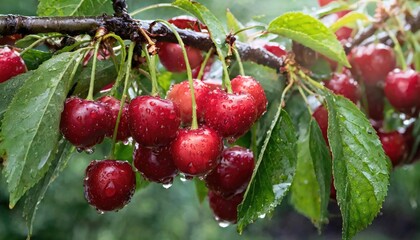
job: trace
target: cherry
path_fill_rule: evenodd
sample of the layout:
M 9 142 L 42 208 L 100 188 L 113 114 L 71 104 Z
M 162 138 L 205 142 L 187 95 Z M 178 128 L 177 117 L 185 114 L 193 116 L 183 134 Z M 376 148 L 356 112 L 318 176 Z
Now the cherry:
M 4 82 L 17 75 L 18 75 L 27 71 L 26 66 L 23 60 L 20 56 L 18 52 L 14 50 L 7 47 L 5 47 L 0 49 L 0 83 Z
M 76 97 L 72 97 L 65 100 L 64 109 L 61 115 L 60 129 L 65 138 L 75 146 L 81 149 L 87 149 L 103 141 L 108 124 L 108 110 L 103 103 L 81 99 Z
M 333 0 L 318 0 L 319 6 L 322 7 L 330 3 L 331 2 L 335 1 Z
M 180 44 L 174 43 L 163 42 L 159 42 L 156 44 L 159 49 L 158 54 L 160 60 L 162 64 L 168 71 L 173 72 L 182 72 L 186 71 L 186 66 L 184 58 Z M 196 48 L 188 46 L 185 46 L 187 53 L 188 59 L 191 69 L 193 69 L 201 65 L 203 58 L 200 50 Z
M 129 106 L 129 126 L 131 134 L 135 141 L 142 145 L 151 147 L 156 146 L 161 146 L 169 144 L 175 137 L 181 122 L 180 117 L 179 109 L 172 101 L 159 98 L 160 97 L 146 96 L 139 96 L 132 100 Z
M 170 148 L 169 146 L 151 148 L 143 147 L 137 144 L 136 145 L 133 158 L 134 158 L 134 165 L 144 178 L 150 181 L 166 184 L 172 183 L 173 179 L 177 174 L 178 171 L 175 165 L 174 165 Z
M 205 179 L 207 187 L 212 191 L 219 195 L 225 197 L 229 197 L 236 194 L 243 192 L 247 186 L 252 175 L 255 164 L 253 154 L 250 150 L 239 146 L 235 146 L 224 150 L 222 153 L 220 162 L 213 171 L 208 174 Z
M 336 36 L 339 41 L 340 39 L 340 41 L 349 39 L 351 37 L 353 30 L 353 29 L 346 27 L 342 27 L 338 29 L 335 33 Z
M 100 211 L 109 211 L 118 210 L 124 207 L 130 200 L 135 191 L 136 181 L 135 174 L 130 164 L 125 161 L 105 160 L 99 161 L 95 160 L 90 163 L 86 170 L 86 176 L 84 180 L 84 189 L 85 197 L 89 204 L 93 206 Z
M 263 88 L 260 83 L 250 76 L 244 76 L 238 75 L 238 76 L 234 78 L 231 82 L 233 92 L 236 93 L 247 93 L 251 95 L 254 99 L 256 104 L 254 105 L 257 109 L 257 119 L 264 113 L 265 113 L 267 105 L 267 99 Z
M 171 147 L 172 154 L 175 164 L 180 171 L 190 176 L 201 176 L 206 174 L 216 166 L 223 148 L 223 144 L 222 139 L 216 131 L 206 126 L 203 126 L 197 129 L 183 129 L 178 132 L 176 139 L 172 142 Z
M 404 71 L 397 69 L 392 70 L 394 71 L 389 72 L 386 78 L 385 89 L 385 94 L 391 105 L 396 109 L 401 112 L 408 113 L 414 113 L 416 107 L 420 107 L 420 73 L 417 72 L 411 69 Z
M 250 128 L 255 121 L 257 116 L 257 111 L 254 98 L 248 94 L 238 94 L 240 93 L 229 94 L 220 90 L 214 90 L 209 93 L 209 97 L 206 106 L 206 110 L 204 114 L 204 119 L 207 125 L 208 125 L 220 133 L 224 137 L 238 138 L 250 129 Z
M 12 34 L 14 35 L 10 35 L 2 36 L 0 39 L 0 45 L 15 45 L 15 42 L 23 37 L 22 36 L 21 34 Z
M 350 61 L 355 73 L 362 79 L 363 79 L 366 85 L 374 85 L 379 82 L 383 82 L 389 72 L 393 70 L 396 66 L 396 61 L 394 51 L 389 46 L 379 43 L 381 44 L 372 44 L 365 46 L 359 46 L 352 49 L 350 56 Z
M 380 140 L 382 144 L 382 146 L 387 156 L 390 158 L 393 165 L 394 166 L 398 165 L 403 159 L 405 153 L 407 148 L 406 143 L 404 136 L 400 133 L 396 131 L 391 132 L 387 133 L 379 131 L 378 134 Z
M 222 81 L 221 79 L 209 78 L 202 81 L 207 84 L 207 85 L 211 90 L 215 90 L 218 89 L 218 90 L 222 89 Z
M 113 136 L 114 130 L 117 120 L 118 115 L 120 108 L 120 101 L 117 99 L 113 97 L 109 96 L 106 96 L 99 98 L 98 101 L 103 103 L 104 105 L 108 107 L 108 115 L 109 117 L 108 122 L 108 126 L 106 130 L 106 136 L 112 138 Z M 123 108 L 118 128 L 117 137 L 116 139 L 119 141 L 123 141 L 127 140 L 130 136 L 130 132 L 128 124 L 128 105 L 126 102 L 123 107 Z
M 263 45 L 263 48 L 270 52 L 271 53 L 278 57 L 282 57 L 287 55 L 287 51 L 286 51 L 285 47 L 277 43 L 272 42 L 268 42 Z
M 384 118 L 384 92 L 382 88 L 375 86 L 369 86 L 367 85 L 365 89 L 366 99 L 367 97 L 368 109 L 368 113 L 369 117 L 375 120 L 383 120 Z
M 346 70 L 342 72 L 344 73 L 334 73 L 332 79 L 326 82 L 326 87 L 333 91 L 333 92 L 337 94 L 342 95 L 350 100 L 356 104 L 359 99 L 360 99 L 360 95 L 358 85 L 358 83 L 353 79 L 349 70 Z
M 189 29 L 193 30 L 197 32 L 200 32 L 207 29 L 208 28 L 197 19 L 193 17 L 185 15 L 180 15 L 182 16 L 179 16 L 169 19 L 168 22 L 174 25 L 178 28 L 183 29 Z
M 171 89 L 168 91 L 167 98 L 171 100 L 180 110 L 181 121 L 185 124 L 191 123 L 192 119 L 192 111 L 191 94 L 188 80 L 178 84 L 173 85 Z M 194 80 L 193 82 L 195 98 L 196 102 L 197 110 L 197 117 L 198 121 L 201 121 L 203 117 L 205 109 L 205 102 L 207 101 L 207 97 L 211 89 L 203 82 L 198 80 Z
M 320 128 L 324 139 L 328 146 L 329 146 L 328 136 L 327 132 L 328 126 L 328 112 L 326 108 L 322 105 L 316 109 L 312 115 L 314 117 L 318 124 Z
M 222 197 L 211 191 L 208 192 L 209 202 L 210 208 L 211 208 L 214 214 L 217 221 L 221 222 L 236 223 L 237 221 L 237 209 L 238 205 L 242 202 L 243 198 L 243 193 L 241 194 L 236 195 L 229 199 Z

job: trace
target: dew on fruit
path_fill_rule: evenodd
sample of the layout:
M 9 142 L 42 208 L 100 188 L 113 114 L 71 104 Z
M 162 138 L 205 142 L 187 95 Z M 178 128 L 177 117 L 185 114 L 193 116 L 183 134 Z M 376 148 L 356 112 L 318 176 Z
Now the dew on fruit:
M 116 194 L 117 190 L 113 181 L 110 181 L 106 186 L 104 190 L 105 196 L 108 197 L 112 197 Z
M 93 154 L 95 150 L 94 148 L 88 148 L 84 149 L 85 152 L 90 155 L 91 154 Z
M 172 187 L 173 184 L 171 183 L 165 183 L 167 184 L 162 184 L 162 187 L 166 189 L 170 189 L 168 188 Z
M 225 228 L 231 225 L 229 224 L 231 223 L 224 221 L 220 221 L 219 223 L 218 221 L 218 225 L 222 228 Z
M 99 209 L 96 209 L 98 214 L 103 215 L 105 212 Z

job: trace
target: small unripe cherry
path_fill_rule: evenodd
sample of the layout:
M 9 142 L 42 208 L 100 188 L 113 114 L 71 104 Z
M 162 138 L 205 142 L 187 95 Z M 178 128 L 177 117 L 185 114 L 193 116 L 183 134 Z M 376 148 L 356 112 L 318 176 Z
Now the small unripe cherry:
M 147 180 L 159 183 L 168 184 L 172 183 L 173 179 L 177 175 L 178 171 L 176 167 L 173 162 L 172 154 L 169 146 L 151 148 L 139 146 L 137 143 L 134 152 L 134 165 L 137 169 L 142 175 Z
M 224 197 L 229 197 L 242 192 L 245 190 L 250 180 L 255 166 L 253 153 L 248 149 L 238 146 L 233 147 L 223 150 L 219 164 L 207 175 L 205 179 L 207 187 L 212 191 Z
M 4 82 L 15 76 L 20 74 L 26 72 L 26 66 L 23 60 L 20 56 L 18 52 L 14 50 L 7 47 L 5 47 L 0 49 L 0 83 Z
M 176 136 L 176 134 L 181 123 L 179 109 L 172 101 L 151 96 L 144 96 L 146 95 L 137 97 L 130 102 L 129 107 L 129 126 L 131 134 L 135 141 L 141 145 L 150 147 L 168 145 Z
M 218 164 L 219 158 L 223 148 L 223 144 L 222 139 L 216 131 L 206 126 L 203 126 L 197 129 L 183 129 L 179 130 L 177 137 L 171 144 L 171 149 L 174 162 L 178 169 L 186 175 L 191 176 L 202 176 L 208 173 Z
M 87 166 L 84 182 L 84 191 L 86 200 L 99 211 L 114 211 L 123 208 L 130 200 L 135 191 L 136 181 L 135 174 L 130 164 L 126 161 L 106 160 L 100 161 L 92 161 L 88 167 Z

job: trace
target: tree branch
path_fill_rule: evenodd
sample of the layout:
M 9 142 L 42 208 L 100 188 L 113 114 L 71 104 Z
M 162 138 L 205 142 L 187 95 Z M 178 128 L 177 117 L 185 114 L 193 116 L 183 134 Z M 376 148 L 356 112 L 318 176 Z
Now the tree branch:
M 137 41 L 146 42 L 139 29 L 140 28 L 149 33 L 151 37 L 157 41 L 170 42 L 177 42 L 175 36 L 168 27 L 162 24 L 151 21 L 143 20 L 134 20 L 126 17 L 108 16 L 80 17 L 33 17 L 11 15 L 0 17 L 0 35 L 23 34 L 34 34 L 56 32 L 71 35 L 88 34 L 93 36 L 98 27 L 103 27 L 109 31 L 115 33 L 125 39 L 129 39 L 133 41 Z M 262 48 L 254 47 L 244 43 L 235 42 L 241 57 L 245 61 L 252 61 L 262 65 L 277 69 L 283 66 L 284 62 L 282 58 L 279 58 Z M 204 51 L 208 51 L 214 45 L 209 37 L 208 33 L 202 33 L 184 29 L 177 29 L 177 31 L 186 45 L 192 46 Z

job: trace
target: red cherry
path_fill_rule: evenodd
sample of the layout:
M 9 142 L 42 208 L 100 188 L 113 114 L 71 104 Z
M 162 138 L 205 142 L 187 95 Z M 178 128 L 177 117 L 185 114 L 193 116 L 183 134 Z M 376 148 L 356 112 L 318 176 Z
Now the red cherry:
M 367 100 L 368 106 L 368 111 L 369 117 L 375 120 L 383 120 L 384 118 L 384 92 L 382 88 L 375 86 L 367 86 L 369 85 L 365 86 L 365 92 Z
M 393 166 L 395 166 L 399 164 L 403 159 L 404 155 L 406 152 L 406 144 L 404 136 L 400 133 L 396 131 L 395 131 L 387 133 L 381 132 L 377 133 L 382 144 L 382 146 L 387 156 L 391 159 Z
M 257 116 L 257 111 L 254 98 L 248 94 L 229 94 L 218 90 L 214 90 L 209 93 L 209 98 L 206 105 L 206 110 L 204 114 L 204 119 L 207 125 L 208 125 L 220 133 L 224 137 L 228 137 L 237 138 L 241 136 L 250 129 L 250 128 L 255 121 Z
M 179 16 L 169 19 L 168 22 L 174 25 L 178 28 L 183 29 L 189 29 L 193 30 L 197 32 L 201 32 L 203 30 L 207 30 L 207 27 L 203 24 L 196 18 L 190 16 L 182 15 L 180 16 Z
M 184 57 L 180 45 L 176 43 L 159 42 L 156 44 L 159 49 L 158 54 L 160 60 L 162 64 L 168 71 L 175 72 L 182 72 L 186 71 L 186 67 Z M 201 65 L 203 58 L 200 50 L 196 48 L 188 46 L 185 46 L 187 53 L 188 59 L 191 69 L 193 69 Z
M 360 98 L 360 94 L 358 84 L 353 78 L 351 75 L 350 71 L 346 70 L 342 73 L 334 73 L 332 79 L 326 82 L 326 87 L 333 91 L 333 92 L 337 94 L 342 95 L 350 100 L 356 104 Z
M 318 0 L 319 6 L 322 7 L 330 3 L 331 2 L 335 1 L 333 0 Z
M 108 110 L 103 103 L 96 102 L 82 99 L 75 97 L 71 97 L 66 100 L 62 114 L 61 113 L 60 129 L 65 138 L 75 146 L 81 149 L 87 149 L 103 141 L 108 124 Z
M 257 110 L 257 119 L 264 113 L 265 113 L 267 105 L 267 99 L 263 88 L 260 83 L 250 76 L 243 76 L 239 75 L 236 77 L 231 81 L 232 89 L 234 93 L 245 93 L 249 94 L 254 98 Z
M 181 121 L 185 124 L 191 123 L 192 119 L 192 111 L 191 94 L 188 80 L 178 84 L 173 85 L 172 88 L 168 91 L 167 98 L 171 100 L 180 110 Z M 198 80 L 194 80 L 193 83 L 197 109 L 197 117 L 198 121 L 201 121 L 203 117 L 205 109 L 205 102 L 207 101 L 207 97 L 211 89 L 203 82 Z
M 208 174 L 205 179 L 207 187 L 212 191 L 224 197 L 229 197 L 236 194 L 243 192 L 246 188 L 252 175 L 255 166 L 253 154 L 250 150 L 239 146 L 235 146 L 224 150 L 222 153 L 220 162 L 213 171 Z
M 178 135 L 171 145 L 172 156 L 175 164 L 180 171 L 190 176 L 199 176 L 207 174 L 210 171 L 217 165 L 219 157 L 222 151 L 223 147 L 222 139 L 216 131 L 207 127 L 203 126 L 197 129 L 183 129 L 178 132 Z
M 23 37 L 22 36 L 21 34 L 14 34 L 12 35 L 7 35 L 0 38 L 0 45 L 15 45 L 15 42 Z
M 359 77 L 364 80 L 366 85 L 374 85 L 380 82 L 384 82 L 386 77 L 389 72 L 393 70 L 396 66 L 396 61 L 394 51 L 389 46 L 382 44 L 372 44 L 365 46 L 359 46 L 352 49 L 351 54 L 350 61 L 352 66 Z
M 271 53 L 278 57 L 282 57 L 287 55 L 287 51 L 286 51 L 285 47 L 277 43 L 272 42 L 268 42 L 263 45 L 263 49 L 264 48 Z
M 104 96 L 100 98 L 99 97 L 98 101 L 103 103 L 108 109 L 108 115 L 109 117 L 108 122 L 108 126 L 106 130 L 106 136 L 112 138 L 113 136 L 115 126 L 120 108 L 120 101 L 117 99 L 111 96 Z M 118 129 L 117 138 L 118 141 L 122 141 L 127 140 L 130 136 L 130 132 L 128 124 L 128 105 L 126 102 L 123 107 L 123 110 L 121 115 Z
M 338 29 L 335 33 L 336 36 L 339 41 L 340 39 L 340 41 L 349 39 L 351 37 L 353 30 L 353 29 L 346 27 L 342 27 Z
M 0 83 L 4 82 L 15 76 L 20 74 L 26 72 L 26 66 L 23 60 L 20 56 L 18 52 L 14 50 L 7 47 L 5 47 L 0 49 Z
M 160 97 L 146 96 L 139 96 L 132 100 L 129 106 L 129 126 L 131 134 L 135 141 L 142 145 L 151 147 L 156 146 L 161 146 L 169 144 L 175 137 L 181 122 L 180 117 L 179 109 L 172 101 L 159 98 Z
M 172 183 L 173 179 L 177 174 L 178 171 L 175 165 L 174 165 L 170 148 L 168 146 L 152 148 L 143 147 L 137 144 L 136 145 L 133 158 L 134 158 L 134 165 L 144 178 L 150 181 L 166 184 Z
M 109 211 L 118 210 L 124 207 L 130 200 L 135 191 L 136 181 L 135 174 L 130 164 L 125 161 L 104 160 L 100 161 L 92 161 L 86 170 L 86 176 L 84 180 L 84 191 L 86 200 L 93 206 L 100 211 Z
M 416 107 L 420 107 L 420 73 L 417 72 L 411 69 L 404 71 L 399 69 L 395 69 L 387 75 L 386 79 L 385 88 L 385 94 L 387 98 L 393 107 L 399 111 L 406 113 L 413 113 L 416 111 Z
M 312 116 L 314 117 L 318 124 L 322 132 L 323 137 L 328 146 L 329 146 L 328 136 L 327 132 L 328 126 L 328 112 L 326 108 L 322 105 L 315 110 Z
M 211 208 L 214 214 L 217 221 L 221 222 L 236 223 L 237 221 L 237 209 L 238 205 L 242 202 L 243 198 L 243 193 L 241 194 L 236 195 L 229 199 L 224 198 L 211 191 L 208 192 L 209 202 L 210 208 Z

